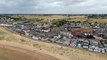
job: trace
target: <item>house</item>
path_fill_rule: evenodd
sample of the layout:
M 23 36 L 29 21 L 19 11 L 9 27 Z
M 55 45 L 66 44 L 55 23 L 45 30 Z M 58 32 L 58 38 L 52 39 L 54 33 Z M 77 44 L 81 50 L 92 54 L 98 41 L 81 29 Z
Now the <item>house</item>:
M 81 45 L 80 43 L 75 46 L 78 48 L 82 48 L 82 43 Z
M 74 42 L 73 40 L 71 44 L 70 42 L 70 46 L 72 47 L 76 47 L 77 40 L 76 42 L 74 39 Z
M 97 45 L 96 48 L 95 46 L 93 51 L 98 52 L 102 51 L 101 50 Z
M 88 50 L 90 51 L 94 51 L 95 46 L 90 46 Z
M 5 17 L 1 17 L 3 18 L 0 18 L 0 22 L 2 23 L 6 23 L 14 21 L 12 19 L 8 17 L 9 18 Z
M 82 35 L 83 31 L 78 29 L 72 29 L 71 32 L 73 36 L 75 36 Z
M 52 38 L 48 40 L 53 43 L 57 41 L 59 39 Z
M 71 40 L 71 38 L 66 36 L 62 36 L 62 39 L 65 40 Z
M 56 39 L 60 39 L 61 37 L 61 35 L 57 35 L 59 36 L 55 36 L 52 38 Z
M 27 33 L 25 30 L 25 35 L 28 36 L 30 35 L 28 31 Z
M 107 52 L 106 48 L 100 48 L 97 46 L 90 46 L 88 50 L 96 52 L 106 53 Z
M 101 27 L 97 26 L 92 26 L 93 29 L 99 29 Z
M 47 33 L 50 32 L 50 29 L 42 29 L 42 31 Z
M 81 23 L 75 22 L 71 22 L 70 24 L 69 22 L 69 27 L 72 28 L 81 28 Z
M 33 35 L 32 38 L 32 39 L 39 40 L 39 37 Z
M 49 38 L 47 37 L 41 37 L 41 39 L 39 40 L 44 41 L 49 41 Z
M 72 37 L 74 36 L 70 33 L 72 32 L 66 31 L 60 31 L 60 34 L 63 35 L 71 37 Z
M 11 24 L 0 24 L 0 26 L 9 27 L 15 26 Z
M 90 46 L 88 50 L 91 51 L 97 52 L 101 52 L 101 48 L 100 48 L 97 46 L 93 46 L 95 45 L 91 46 Z
M 82 48 L 83 44 L 83 41 L 77 41 L 76 46 L 78 48 Z
M 101 48 L 101 52 L 104 53 L 106 53 L 107 52 L 106 48 Z
M 102 40 L 103 38 L 102 37 L 94 36 L 94 38 L 98 40 Z
M 65 40 L 63 43 L 63 45 L 69 46 L 71 42 L 71 40 Z
M 88 49 L 90 44 L 89 40 L 85 40 L 84 42 L 83 40 L 83 46 L 81 47 Z
M 47 33 L 51 31 L 51 29 L 49 28 L 41 27 L 41 31 Z
M 58 41 L 54 41 L 59 44 L 63 44 L 65 40 L 61 39 L 56 40 Z

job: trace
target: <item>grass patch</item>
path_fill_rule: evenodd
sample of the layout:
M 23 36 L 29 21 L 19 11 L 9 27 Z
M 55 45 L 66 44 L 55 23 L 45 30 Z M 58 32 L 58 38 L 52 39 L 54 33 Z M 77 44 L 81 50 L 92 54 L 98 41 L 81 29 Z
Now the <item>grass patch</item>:
M 26 40 L 22 39 L 19 40 L 22 42 L 26 42 Z
M 0 40 L 3 40 L 4 38 L 4 36 L 0 36 Z
M 33 44 L 34 47 L 39 45 L 37 44 Z
M 0 35 L 5 34 L 4 32 L 0 32 Z
M 3 40 L 5 36 L 5 33 L 4 32 L 0 32 L 0 40 Z

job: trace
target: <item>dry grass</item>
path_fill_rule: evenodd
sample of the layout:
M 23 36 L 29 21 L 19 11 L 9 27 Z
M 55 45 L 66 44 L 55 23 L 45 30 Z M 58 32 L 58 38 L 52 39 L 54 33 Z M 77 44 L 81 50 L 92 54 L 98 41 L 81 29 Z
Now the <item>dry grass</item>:
M 83 20 L 87 17 L 83 16 L 68 16 L 70 17 L 66 16 L 55 15 L 51 16 L 39 16 L 27 15 L 19 16 L 21 15 L 17 16 L 12 16 L 15 17 L 23 17 L 27 19 L 33 19 L 37 18 L 40 19 L 44 19 L 44 21 L 47 21 L 57 19 L 64 19 L 69 18 L 73 19 L 68 21 L 81 21 L 79 20 L 83 21 L 85 21 Z
M 87 21 L 92 22 L 104 23 L 107 23 L 107 19 L 90 19 Z
M 27 15 L 20 15 L 22 16 L 18 15 L 20 16 L 12 16 L 15 17 L 24 17 L 28 19 L 32 19 L 36 18 L 41 19 L 45 19 L 43 21 L 47 22 L 47 21 L 51 20 L 51 21 L 55 19 L 63 19 L 70 18 L 69 22 L 70 21 L 84 21 L 88 20 L 90 22 L 94 22 L 103 23 L 107 23 L 107 19 L 93 19 L 95 18 L 91 19 L 87 19 L 86 16 L 68 16 L 70 17 L 57 15 L 49 16 L 39 16 Z

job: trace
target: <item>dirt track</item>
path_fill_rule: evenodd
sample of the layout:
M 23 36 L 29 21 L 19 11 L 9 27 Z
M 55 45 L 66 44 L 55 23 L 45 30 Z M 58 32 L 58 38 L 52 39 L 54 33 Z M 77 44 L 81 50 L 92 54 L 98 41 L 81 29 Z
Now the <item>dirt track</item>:
M 46 54 L 41 53 L 35 50 L 36 51 L 32 51 L 24 49 L 19 47 L 15 47 L 11 46 L 3 45 L 0 44 L 0 60 L 60 60 L 58 59 L 53 57 Z

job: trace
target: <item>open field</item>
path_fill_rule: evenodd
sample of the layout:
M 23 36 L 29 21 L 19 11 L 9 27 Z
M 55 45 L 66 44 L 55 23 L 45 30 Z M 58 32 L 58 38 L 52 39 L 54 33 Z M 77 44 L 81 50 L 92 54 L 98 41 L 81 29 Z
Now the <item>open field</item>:
M 104 23 L 107 23 L 107 19 L 90 19 L 87 21 L 92 22 Z
M 70 19 L 67 21 L 83 21 L 94 22 L 103 23 L 107 23 L 107 18 L 103 19 L 99 18 L 100 19 L 91 18 L 89 19 L 85 16 L 68 16 L 70 17 L 66 16 L 55 15 L 51 16 L 40 16 L 26 15 L 20 15 L 22 16 L 18 15 L 20 16 L 12 16 L 15 17 L 22 17 L 28 19 L 33 19 L 38 18 L 39 19 L 43 19 L 44 22 L 45 20 L 45 22 L 50 20 L 51 21 L 55 19 Z
M 59 45 L 48 43 L 38 41 L 34 41 L 28 38 L 18 35 L 14 33 L 12 33 L 8 31 L 4 28 L 0 27 L 0 39 L 1 41 L 0 42 L 3 44 L 5 44 L 9 42 L 10 42 L 9 45 L 11 45 L 16 46 L 14 45 L 18 43 L 19 45 L 17 46 L 22 46 L 22 48 L 26 48 L 21 45 L 25 45 L 34 48 L 32 49 L 36 49 L 41 52 L 49 55 L 53 56 L 62 60 L 107 60 L 107 55 L 105 54 L 91 52 L 81 49 L 72 48 L 68 47 L 63 47 Z M 4 43 L 2 41 L 6 41 Z M 29 53 L 30 55 L 30 52 Z

